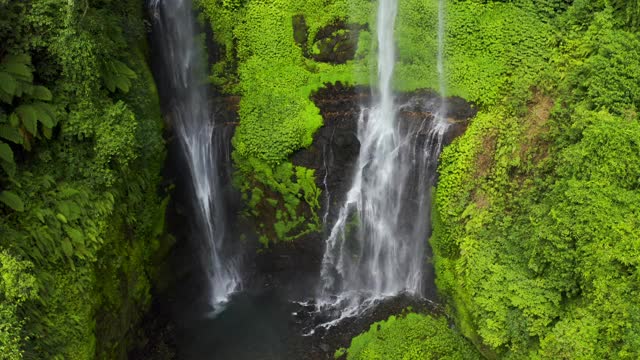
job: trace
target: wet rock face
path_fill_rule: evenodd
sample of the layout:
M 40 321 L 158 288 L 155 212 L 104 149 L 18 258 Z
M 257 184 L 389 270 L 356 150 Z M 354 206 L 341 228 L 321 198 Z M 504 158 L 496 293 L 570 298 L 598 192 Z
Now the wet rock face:
M 354 170 L 359 154 L 360 144 L 357 136 L 359 116 L 362 108 L 371 105 L 372 97 L 369 88 L 361 87 L 349 87 L 338 83 L 334 85 L 329 85 L 315 93 L 312 97 L 324 120 L 324 126 L 316 132 L 311 146 L 294 154 L 292 160 L 294 164 L 310 168 L 316 170 L 316 184 L 323 192 L 323 201 L 320 215 L 326 214 L 327 225 L 333 224 L 335 210 L 339 209 L 346 194 L 350 187 Z M 395 102 L 400 105 L 398 113 L 399 127 L 409 127 L 416 122 L 433 121 L 435 114 L 433 109 L 438 109 L 441 100 L 438 94 L 430 90 L 422 90 L 398 95 Z M 475 116 L 477 112 L 475 106 L 458 97 L 447 98 L 446 117 L 450 124 L 444 139 L 444 145 L 448 145 L 466 130 L 468 120 Z M 418 132 L 417 136 L 427 136 Z
M 358 119 L 362 105 L 370 103 L 369 89 L 348 87 L 338 84 L 321 89 L 313 96 L 313 100 L 319 108 L 325 125 L 315 132 L 312 145 L 308 148 L 295 153 L 292 159 L 294 164 L 316 169 L 316 185 L 322 190 L 325 201 L 322 211 L 324 212 L 328 204 L 330 208 L 338 207 L 343 197 L 349 189 L 354 168 L 358 158 L 360 146 L 357 136 Z M 326 203 L 327 199 L 330 203 Z M 329 223 L 331 219 L 327 219 Z

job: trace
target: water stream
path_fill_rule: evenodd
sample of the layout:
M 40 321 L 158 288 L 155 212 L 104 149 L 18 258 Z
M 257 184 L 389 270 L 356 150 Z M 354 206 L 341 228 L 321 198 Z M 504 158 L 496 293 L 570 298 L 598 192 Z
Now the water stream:
M 371 107 L 362 109 L 358 122 L 359 156 L 351 187 L 327 239 L 321 273 L 321 292 L 318 302 L 322 310 L 335 312 L 334 319 L 323 326 L 330 327 L 347 317 L 357 316 L 385 298 L 403 293 L 422 297 L 425 290 L 428 251 L 427 242 L 430 232 L 431 187 L 435 184 L 437 161 L 443 142 L 443 137 L 449 125 L 445 118 L 446 106 L 443 96 L 437 103 L 414 100 L 404 104 L 396 104 L 392 83 L 395 63 L 394 27 L 397 10 L 397 0 L 380 0 L 377 15 L 377 28 L 378 51 L 377 58 L 377 88 L 373 93 L 375 101 Z M 443 44 L 444 40 L 444 19 L 443 0 L 441 0 L 438 13 L 438 43 L 437 66 L 441 96 L 445 93 Z M 398 113 L 405 108 L 417 109 L 433 115 L 417 119 L 398 121 Z
M 193 234 L 198 245 L 199 259 L 206 273 L 209 303 L 216 311 L 240 285 L 240 277 L 236 262 L 231 254 L 225 253 L 226 219 L 218 166 L 220 153 L 214 138 L 214 121 L 209 109 L 202 50 L 196 40 L 196 30 L 191 0 L 151 0 L 149 5 L 153 18 L 154 33 L 157 38 L 157 50 L 161 57 L 162 76 L 157 76 L 159 85 L 165 92 L 163 98 L 170 99 L 165 115 L 175 132 L 189 170 L 192 188 Z

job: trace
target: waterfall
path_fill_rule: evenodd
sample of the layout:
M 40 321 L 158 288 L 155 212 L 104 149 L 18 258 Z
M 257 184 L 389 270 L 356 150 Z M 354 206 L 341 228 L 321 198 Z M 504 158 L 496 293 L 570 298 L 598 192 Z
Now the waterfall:
M 437 162 L 445 133 L 450 124 L 445 119 L 446 106 L 443 98 L 435 99 L 414 98 L 402 104 L 396 104 L 392 84 L 395 62 L 394 28 L 397 9 L 397 0 L 380 0 L 377 15 L 377 38 L 378 44 L 377 65 L 377 88 L 373 92 L 375 103 L 369 108 L 362 109 L 358 122 L 359 155 L 351 187 L 327 239 L 321 270 L 321 293 L 318 300 L 319 307 L 327 311 L 337 311 L 337 318 L 322 326 L 329 327 L 346 317 L 357 316 L 383 298 L 403 293 L 418 296 L 423 295 L 429 252 L 427 243 L 430 232 L 431 187 L 435 184 Z M 437 67 L 440 79 L 439 90 L 443 96 L 445 90 L 443 56 L 444 27 L 443 0 L 441 0 L 439 14 Z M 402 111 L 427 114 L 419 119 L 398 121 Z
M 166 92 L 163 97 L 170 100 L 170 104 L 165 104 L 165 114 L 177 137 L 190 173 L 193 198 L 193 233 L 199 248 L 199 259 L 206 273 L 209 304 L 215 309 L 227 300 L 228 296 L 239 287 L 240 277 L 234 260 L 224 254 L 225 230 L 226 219 L 218 166 L 220 150 L 214 140 L 214 122 L 209 110 L 206 83 L 206 73 L 202 63 L 203 53 L 196 41 L 196 27 L 191 2 L 187 0 L 151 0 L 150 5 L 160 62 L 161 74 L 157 75 L 160 88 Z

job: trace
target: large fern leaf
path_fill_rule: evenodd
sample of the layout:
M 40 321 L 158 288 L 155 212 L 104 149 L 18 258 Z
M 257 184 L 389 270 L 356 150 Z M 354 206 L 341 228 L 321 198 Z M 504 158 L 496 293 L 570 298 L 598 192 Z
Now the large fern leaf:
M 22 142 L 22 137 L 18 130 L 14 127 L 6 125 L 0 125 L 0 138 L 2 138 L 10 141 L 16 144 L 21 144 Z
M 7 162 L 12 163 L 14 162 L 14 158 L 12 150 L 8 144 L 0 141 L 0 159 Z
M 36 108 L 31 105 L 20 105 L 16 110 L 22 121 L 24 128 L 33 136 L 37 135 L 37 127 L 38 113 Z
M 118 89 L 125 93 L 129 91 L 131 84 L 131 80 L 137 78 L 137 74 L 124 63 L 118 60 L 110 59 L 111 60 L 104 61 L 102 67 L 102 77 L 106 87 L 110 92 L 114 92 Z
M 45 87 L 40 85 L 35 85 L 32 90 L 31 95 L 34 99 L 45 101 L 51 101 L 52 99 L 52 94 L 49 89 Z
M 0 192 L 0 203 L 3 203 L 14 210 L 20 212 L 24 211 L 24 204 L 22 200 L 19 196 L 12 192 L 8 191 L 4 191 Z
M 36 110 L 37 114 L 37 119 L 47 128 L 53 128 L 55 125 L 55 121 L 53 109 L 52 110 L 51 105 L 41 102 L 34 102 L 32 105 L 35 110 Z
M 17 85 L 16 79 L 10 74 L 6 72 L 0 71 L 0 88 L 8 97 L 8 99 L 12 99 L 15 93 Z M 10 102 L 10 100 L 6 102 Z

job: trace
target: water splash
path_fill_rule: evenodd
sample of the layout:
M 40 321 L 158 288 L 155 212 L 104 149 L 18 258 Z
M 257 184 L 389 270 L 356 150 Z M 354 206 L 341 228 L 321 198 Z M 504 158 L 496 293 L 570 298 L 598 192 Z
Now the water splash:
M 203 54 L 196 41 L 196 32 L 190 0 L 151 0 L 149 6 L 154 22 L 154 33 L 158 34 L 163 73 L 158 78 L 172 100 L 165 113 L 177 136 L 189 170 L 192 188 L 195 226 L 194 233 L 198 239 L 200 261 L 205 269 L 209 290 L 209 303 L 215 312 L 240 285 L 240 278 L 236 261 L 224 253 L 225 230 L 226 219 L 218 166 L 221 154 L 213 138 L 214 130 L 214 122 L 209 110 L 205 81 L 206 77 L 202 62 Z

